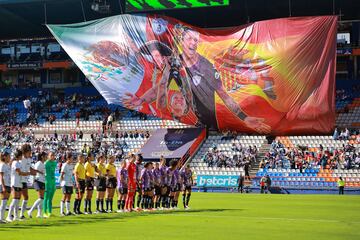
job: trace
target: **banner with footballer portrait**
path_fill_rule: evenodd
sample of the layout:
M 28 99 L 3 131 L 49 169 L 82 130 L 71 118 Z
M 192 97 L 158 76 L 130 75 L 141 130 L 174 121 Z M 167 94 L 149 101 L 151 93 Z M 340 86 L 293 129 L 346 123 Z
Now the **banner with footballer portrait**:
M 333 16 L 287 18 L 261 21 L 243 26 L 214 30 L 200 29 L 171 18 L 155 15 L 121 15 L 82 23 L 63 25 L 47 25 L 51 32 L 80 69 L 108 102 L 119 105 L 164 119 L 174 119 L 186 124 L 218 130 L 234 130 L 243 132 L 279 135 L 313 133 L 328 133 L 333 129 L 335 119 L 334 90 L 335 84 L 336 42 L 336 28 L 337 18 Z

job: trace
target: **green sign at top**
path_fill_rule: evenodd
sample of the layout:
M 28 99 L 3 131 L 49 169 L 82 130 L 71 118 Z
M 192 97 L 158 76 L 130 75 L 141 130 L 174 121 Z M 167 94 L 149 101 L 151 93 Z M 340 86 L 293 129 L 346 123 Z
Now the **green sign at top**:
M 154 10 L 177 9 L 189 8 L 204 7 L 227 6 L 229 5 L 229 0 L 127 0 L 126 3 L 126 11 L 129 12 L 150 11 Z

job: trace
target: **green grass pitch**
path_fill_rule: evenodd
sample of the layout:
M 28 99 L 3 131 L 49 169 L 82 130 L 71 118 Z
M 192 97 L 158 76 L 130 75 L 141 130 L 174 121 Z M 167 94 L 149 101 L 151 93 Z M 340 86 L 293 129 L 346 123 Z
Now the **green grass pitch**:
M 54 215 L 49 219 L 30 219 L 20 222 L 0 225 L 0 240 L 40 240 L 44 239 L 55 240 L 65 240 L 70 239 L 77 240 L 134 239 L 138 240 L 149 239 L 185 239 L 189 240 L 206 239 L 224 239 L 228 240 L 235 239 L 288 239 L 292 240 L 301 239 L 342 239 L 360 239 L 360 196 L 316 195 L 273 195 L 222 193 L 192 193 L 191 210 L 187 211 L 180 210 L 176 211 L 141 213 L 120 213 L 66 217 L 59 217 L 60 190 L 57 190 L 54 201 Z M 35 199 L 34 191 L 31 191 L 31 204 Z

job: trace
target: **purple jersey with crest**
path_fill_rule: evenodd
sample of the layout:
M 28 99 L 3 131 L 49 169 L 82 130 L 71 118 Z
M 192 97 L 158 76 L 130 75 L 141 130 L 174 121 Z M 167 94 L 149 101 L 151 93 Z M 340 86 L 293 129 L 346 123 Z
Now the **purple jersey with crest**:
M 174 171 L 169 168 L 168 167 L 166 172 L 167 178 L 167 184 L 168 186 L 172 186 L 174 179 Z
M 142 169 L 143 171 L 142 164 L 136 163 L 136 180 L 139 181 L 141 177 Z
M 160 186 L 162 182 L 160 181 L 162 181 L 161 178 L 162 178 L 161 174 L 161 170 L 160 169 L 156 169 L 156 168 L 152 170 L 153 175 L 154 179 L 154 182 L 155 186 Z
M 120 168 L 122 169 L 118 169 L 117 174 L 117 183 L 119 188 L 127 188 L 127 184 L 128 176 L 127 169 L 125 168 Z
M 174 175 L 176 179 L 176 183 L 174 184 L 182 184 L 182 177 L 179 170 L 177 169 L 175 170 L 174 171 Z
M 150 181 L 150 186 L 153 187 L 155 186 L 155 181 L 154 183 L 155 179 L 154 174 L 153 175 L 153 170 L 148 170 L 148 173 Z
M 167 172 L 167 167 L 165 166 L 160 166 L 160 170 L 161 180 L 160 185 L 163 186 L 168 185 Z
M 149 172 L 146 168 L 142 169 L 140 176 L 142 188 L 144 189 L 146 188 L 150 188 L 151 186 L 151 182 L 149 181 L 151 181 L 150 177 Z
M 192 178 L 193 174 L 191 170 L 188 171 L 188 172 L 184 169 L 181 173 L 181 174 L 183 180 L 183 184 L 188 187 L 191 186 L 192 186 Z

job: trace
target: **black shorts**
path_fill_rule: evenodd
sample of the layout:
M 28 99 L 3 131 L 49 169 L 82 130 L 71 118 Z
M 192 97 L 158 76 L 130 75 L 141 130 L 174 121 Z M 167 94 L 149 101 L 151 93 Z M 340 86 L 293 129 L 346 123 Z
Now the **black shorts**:
M 85 186 L 86 188 L 85 184 L 85 180 L 79 180 L 79 189 L 77 186 L 76 191 L 76 193 L 84 193 L 85 191 Z
M 28 189 L 27 183 L 25 182 L 23 182 L 22 185 L 22 189 Z
M 21 192 L 22 190 L 22 188 L 20 187 L 12 187 L 12 189 L 16 192 Z
M 112 189 L 116 188 L 117 184 L 117 179 L 114 177 L 110 177 L 112 178 L 108 178 L 106 182 L 106 188 L 112 188 Z
M 155 186 L 155 195 L 161 195 L 161 187 L 159 186 Z
M 165 195 L 169 195 L 171 191 L 171 190 L 170 186 L 164 186 L 164 187 L 166 190 Z
M 45 190 L 45 183 L 37 180 L 35 180 L 34 183 L 34 188 L 36 191 Z
M 96 188 L 97 191 L 102 192 L 106 191 L 106 178 L 102 177 L 98 179 L 98 184 Z
M 86 179 L 85 183 L 86 187 L 86 191 L 87 190 L 91 191 L 94 190 L 94 178 L 88 178 L 89 179 Z
M 186 186 L 185 184 L 184 189 L 184 191 L 191 191 L 192 190 L 192 186 Z
M 126 195 L 128 192 L 128 188 L 124 188 L 120 187 L 119 186 L 118 191 L 121 195 Z
M 11 187 L 9 186 L 5 186 L 5 191 L 10 194 L 11 192 Z M 2 189 L 2 185 L 0 188 L 0 193 L 3 193 Z
M 177 185 L 171 187 L 171 192 L 176 192 L 180 191 L 180 187 L 179 184 L 175 184 Z
M 136 187 L 136 192 L 140 193 L 141 195 L 142 191 L 142 188 L 138 183 Z
M 73 194 L 73 187 L 71 186 L 63 186 L 62 188 L 63 194 Z

